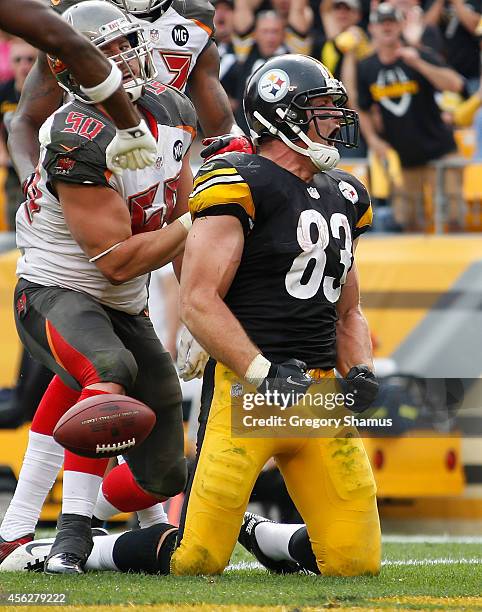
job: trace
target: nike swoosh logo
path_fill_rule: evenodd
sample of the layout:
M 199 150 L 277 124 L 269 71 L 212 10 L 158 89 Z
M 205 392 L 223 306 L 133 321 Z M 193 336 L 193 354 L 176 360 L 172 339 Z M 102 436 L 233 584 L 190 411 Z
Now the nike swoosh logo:
M 40 548 L 52 545 L 53 541 L 50 543 L 51 542 L 36 543 L 34 542 L 26 545 L 25 549 L 27 553 L 33 556 L 32 553 L 36 548 Z
M 76 148 L 74 147 L 68 147 L 62 144 L 59 145 L 65 150 L 69 152 L 74 150 Z
M 295 385 L 299 386 L 303 386 L 304 388 L 305 384 L 303 383 L 301 383 L 294 381 L 290 375 L 287 379 L 287 383 L 288 382 Z

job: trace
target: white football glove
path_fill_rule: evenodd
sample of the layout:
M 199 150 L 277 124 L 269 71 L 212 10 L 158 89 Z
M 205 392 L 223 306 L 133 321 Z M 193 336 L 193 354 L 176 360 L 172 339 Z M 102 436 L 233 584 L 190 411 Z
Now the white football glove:
M 141 169 L 154 164 L 157 158 L 157 144 L 145 121 L 141 120 L 138 126 L 122 130 L 118 129 L 115 136 L 106 149 L 106 157 L 107 167 L 116 174 L 121 174 L 123 170 L 127 169 L 132 170 Z
M 178 347 L 177 360 L 177 365 L 181 379 L 185 381 L 189 381 L 195 378 L 202 378 L 205 366 L 209 358 L 208 354 L 194 338 L 187 328 L 184 327 L 181 333 Z

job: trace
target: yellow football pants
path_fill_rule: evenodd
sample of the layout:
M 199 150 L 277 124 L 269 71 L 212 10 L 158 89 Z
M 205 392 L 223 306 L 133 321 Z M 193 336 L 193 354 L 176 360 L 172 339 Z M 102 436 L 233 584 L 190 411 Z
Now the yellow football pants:
M 349 576 L 378 573 L 380 568 L 381 538 L 376 499 L 376 485 L 362 441 L 357 437 L 343 437 L 357 432 L 346 428 L 337 438 L 233 438 L 231 434 L 231 386 L 238 378 L 222 364 L 216 364 L 214 390 L 208 420 L 188 501 L 181 542 L 171 558 L 171 573 L 177 575 L 220 574 L 227 565 L 236 542 L 251 492 L 257 477 L 268 459 L 274 456 L 282 474 L 291 497 L 306 524 L 307 530 L 320 573 L 324 575 Z

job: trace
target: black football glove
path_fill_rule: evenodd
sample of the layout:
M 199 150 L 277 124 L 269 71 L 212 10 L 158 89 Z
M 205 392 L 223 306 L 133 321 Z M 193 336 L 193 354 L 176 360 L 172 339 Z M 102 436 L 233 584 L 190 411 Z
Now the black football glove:
M 314 382 L 312 378 L 306 373 L 307 365 L 302 361 L 295 359 L 290 359 L 280 364 L 271 364 L 268 375 L 257 389 L 258 392 L 265 395 L 269 393 L 271 396 L 271 401 L 275 400 L 274 392 L 283 395 L 283 406 L 288 407 L 297 402 L 296 397 L 299 394 L 304 394 Z M 291 401 L 288 400 L 291 396 Z
M 247 136 L 229 133 L 225 135 L 203 139 L 202 143 L 205 147 L 200 154 L 202 158 L 206 160 L 215 155 L 231 152 L 238 152 L 250 154 L 255 153 L 255 148 L 251 140 Z
M 358 365 L 351 368 L 346 377 L 339 381 L 345 395 L 353 395 L 354 404 L 346 403 L 347 408 L 357 413 L 363 412 L 369 408 L 374 401 L 378 393 L 379 385 L 374 373 L 365 365 Z

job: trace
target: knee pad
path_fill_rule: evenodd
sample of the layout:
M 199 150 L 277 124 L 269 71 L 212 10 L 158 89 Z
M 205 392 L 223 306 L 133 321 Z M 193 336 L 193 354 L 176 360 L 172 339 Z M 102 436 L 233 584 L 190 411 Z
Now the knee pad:
M 323 575 L 340 576 L 355 576 L 368 574 L 375 575 L 379 573 L 381 564 L 381 539 L 379 522 L 376 516 L 369 520 L 362 520 L 357 523 L 353 521 L 336 521 L 327 531 L 326 545 L 323 551 L 318 551 L 316 545 L 313 546 L 320 571 Z
M 102 382 L 114 382 L 120 384 L 125 388 L 127 393 L 131 390 L 135 382 L 138 371 L 138 367 L 135 359 L 132 353 L 128 350 L 122 347 L 118 347 L 103 351 L 98 351 L 94 358 L 94 363 L 95 369 Z M 82 381 L 82 386 L 88 386 L 90 383 Z
M 334 438 L 328 443 L 325 453 L 325 461 L 326 469 L 337 495 L 344 501 L 370 501 L 376 493 L 376 485 L 371 466 L 361 439 L 357 438 Z
M 140 487 L 149 494 L 161 499 L 172 497 L 184 491 L 187 481 L 187 464 L 184 456 L 157 478 L 156 482 L 150 482 L 137 480 Z
M 251 491 L 250 483 L 246 481 L 246 475 L 252 473 L 252 460 L 243 448 L 235 445 L 230 441 L 225 443 L 225 450 L 221 453 L 204 453 L 198 465 L 196 471 L 196 476 L 199 482 L 197 490 L 201 497 L 217 506 L 221 506 L 228 510 L 237 510 L 244 509 L 248 502 Z

